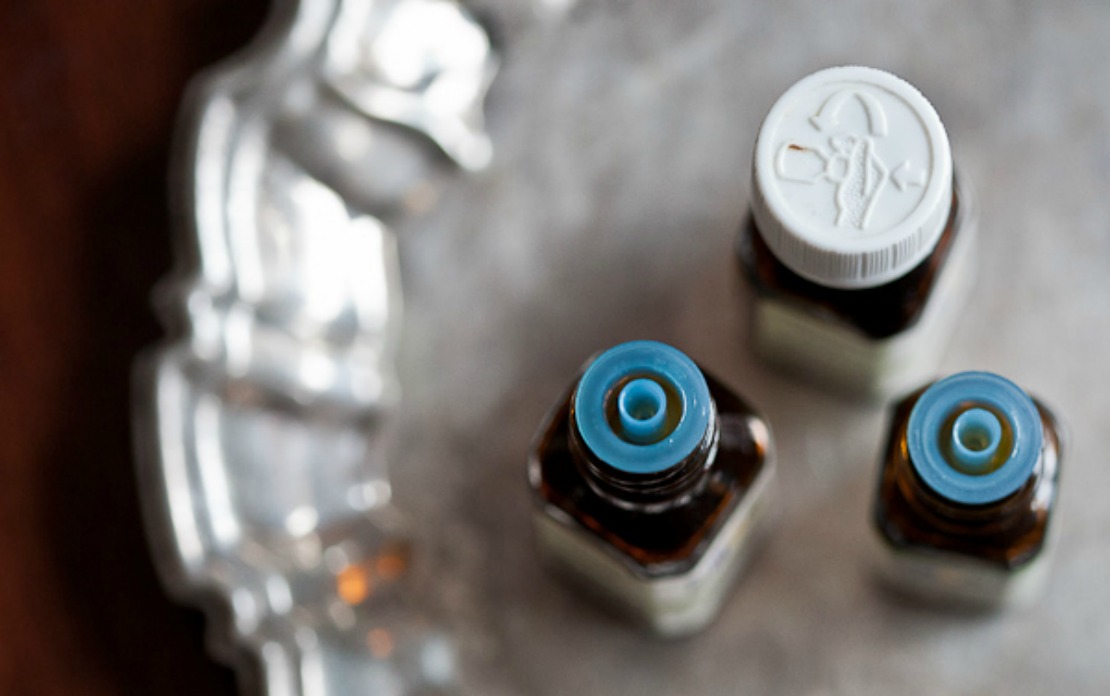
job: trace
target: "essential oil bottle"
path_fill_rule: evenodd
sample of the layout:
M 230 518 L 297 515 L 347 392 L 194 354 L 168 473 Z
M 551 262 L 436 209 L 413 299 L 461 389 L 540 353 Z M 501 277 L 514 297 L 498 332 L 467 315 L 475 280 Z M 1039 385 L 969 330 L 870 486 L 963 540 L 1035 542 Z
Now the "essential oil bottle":
M 772 107 L 760 129 L 753 156 L 751 215 L 740 233 L 738 251 L 741 268 L 753 287 L 752 338 L 758 354 L 790 371 L 859 396 L 876 398 L 907 391 L 933 376 L 971 283 L 974 239 L 974 206 L 966 186 L 955 178 L 947 133 L 933 107 L 913 86 L 886 72 L 864 67 L 840 67 L 819 71 L 792 85 Z
M 882 569 L 887 580 L 898 587 L 928 599 L 992 608 L 1029 601 L 1039 594 L 1045 580 L 1053 519 L 1057 502 L 1062 438 L 1059 423 L 1050 410 L 1007 379 L 987 372 L 964 372 L 944 379 L 914 393 L 894 406 L 873 509 L 873 522 L 882 542 Z
M 773 452 L 767 424 L 750 406 L 673 347 L 653 341 L 634 341 L 613 347 L 593 360 L 543 423 L 529 457 L 528 476 L 535 503 L 534 518 L 539 545 L 550 564 L 612 606 L 665 637 L 697 632 L 714 618 L 760 536 L 773 469 Z

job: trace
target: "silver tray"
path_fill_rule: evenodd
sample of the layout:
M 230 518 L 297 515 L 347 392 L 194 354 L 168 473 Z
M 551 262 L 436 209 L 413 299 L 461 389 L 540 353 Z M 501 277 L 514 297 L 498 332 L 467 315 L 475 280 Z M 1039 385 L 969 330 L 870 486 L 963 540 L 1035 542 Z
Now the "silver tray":
M 479 694 L 708 693 L 1102 693 L 1110 686 L 1110 548 L 1101 540 L 1110 530 L 1110 468 L 1097 465 L 1110 433 L 1097 425 L 1110 409 L 1105 347 L 1110 344 L 1110 302 L 1106 127 L 1110 98 L 1075 66 L 1110 62 L 1110 10 L 1064 4 L 1055 12 L 966 5 L 903 7 L 897 17 L 856 5 L 817 12 L 793 1 L 759 9 L 732 2 L 521 0 L 468 6 L 497 26 L 504 65 L 475 16 L 451 0 L 285 0 L 252 46 L 195 81 L 184 103 L 175 168 L 181 263 L 154 297 L 170 337 L 136 364 L 136 453 L 152 553 L 169 592 L 208 611 L 212 654 L 238 668 L 244 692 L 271 696 L 461 692 Z M 846 401 L 763 369 L 746 351 L 747 299 L 729 252 L 744 210 L 751 139 L 766 108 L 781 89 L 808 70 L 859 61 L 901 73 L 932 98 L 952 134 L 957 161 L 981 194 L 983 232 L 979 288 L 945 364 L 946 370 L 985 367 L 1008 375 L 1058 407 L 1077 435 L 1064 463 L 1062 532 L 1050 594 L 1030 610 L 993 616 L 940 613 L 887 597 L 872 582 L 867 511 L 885 416 L 881 408 Z M 523 460 L 535 427 L 587 355 L 617 341 L 648 337 L 676 343 L 768 414 L 781 456 L 778 531 L 715 625 L 697 639 L 655 641 L 603 613 L 542 571 L 531 536 Z M 494 147 L 482 121 L 485 99 Z

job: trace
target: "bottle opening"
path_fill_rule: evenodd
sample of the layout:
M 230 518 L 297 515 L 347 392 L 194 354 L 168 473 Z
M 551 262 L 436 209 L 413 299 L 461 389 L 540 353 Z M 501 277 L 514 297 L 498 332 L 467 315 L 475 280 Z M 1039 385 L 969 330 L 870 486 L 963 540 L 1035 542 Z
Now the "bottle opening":
M 1030 480 L 1041 454 L 1043 427 L 1039 408 L 1021 388 L 999 375 L 983 372 L 963 372 L 935 382 L 924 391 L 913 406 L 906 429 L 907 453 L 916 472 L 933 492 L 952 502 L 967 505 L 983 505 L 997 502 L 1018 491 Z
M 965 472 L 970 473 L 980 471 L 992 461 L 997 453 L 1002 440 L 1003 427 L 998 417 L 990 411 L 982 408 L 972 408 L 957 416 L 952 428 L 952 452 L 957 462 Z
M 618 399 L 618 415 L 621 436 L 628 441 L 638 444 L 648 444 L 658 441 L 664 436 L 667 417 L 667 398 L 663 387 L 650 378 L 638 378 L 629 382 L 621 389 Z
M 677 349 L 655 341 L 633 341 L 610 348 L 588 365 L 576 386 L 572 402 L 574 421 L 583 443 L 597 459 L 622 472 L 639 475 L 657 474 L 679 464 L 693 452 L 711 431 L 713 404 L 706 381 L 697 365 Z

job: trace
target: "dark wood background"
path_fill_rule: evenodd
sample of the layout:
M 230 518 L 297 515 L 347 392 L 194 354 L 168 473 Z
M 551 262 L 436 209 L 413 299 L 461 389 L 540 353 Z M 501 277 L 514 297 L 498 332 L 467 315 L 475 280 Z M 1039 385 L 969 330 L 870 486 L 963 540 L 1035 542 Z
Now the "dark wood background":
M 170 266 L 170 238 L 166 189 L 169 141 L 183 88 L 191 75 L 245 44 L 263 23 L 266 7 L 262 0 L 230 3 L 216 0 L 6 0 L 0 6 L 0 452 L 0 694 L 233 694 L 233 673 L 206 657 L 202 615 L 171 603 L 157 582 L 141 528 L 131 454 L 129 424 L 129 369 L 135 353 L 161 335 L 146 302 L 151 286 Z

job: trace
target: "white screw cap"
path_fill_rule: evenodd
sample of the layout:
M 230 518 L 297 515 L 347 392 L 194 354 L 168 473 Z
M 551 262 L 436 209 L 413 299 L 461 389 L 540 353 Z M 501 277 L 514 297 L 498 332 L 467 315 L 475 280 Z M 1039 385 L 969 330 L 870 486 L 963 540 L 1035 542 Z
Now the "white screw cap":
M 817 283 L 834 288 L 868 288 L 895 280 L 919 264 L 937 244 L 950 214 L 953 176 L 950 145 L 943 125 L 930 103 L 912 86 L 894 75 L 876 69 L 854 66 L 825 69 L 805 77 L 786 91 L 772 107 L 761 126 L 754 152 L 752 210 L 756 226 L 775 256 L 794 272 Z

